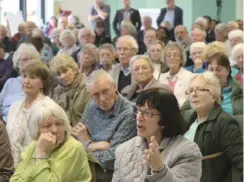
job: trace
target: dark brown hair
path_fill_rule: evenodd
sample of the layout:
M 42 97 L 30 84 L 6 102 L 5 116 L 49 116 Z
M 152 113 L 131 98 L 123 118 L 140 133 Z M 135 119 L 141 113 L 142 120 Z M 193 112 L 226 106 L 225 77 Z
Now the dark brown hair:
M 43 94 L 45 95 L 49 95 L 50 92 L 53 79 L 53 77 L 49 68 L 43 63 L 40 61 L 38 62 L 34 61 L 36 62 L 32 62 L 28 64 L 27 65 L 24 69 L 23 68 L 22 74 L 24 73 L 28 74 L 32 76 L 36 76 L 41 79 L 41 80 L 43 84 Z

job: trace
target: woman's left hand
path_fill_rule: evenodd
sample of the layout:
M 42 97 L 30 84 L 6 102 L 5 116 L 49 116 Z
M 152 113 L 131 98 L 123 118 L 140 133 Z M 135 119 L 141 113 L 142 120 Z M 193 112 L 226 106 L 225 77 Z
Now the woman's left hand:
M 152 171 L 156 171 L 162 168 L 164 165 L 160 155 L 159 146 L 159 145 L 156 140 L 154 136 L 153 135 L 150 139 L 149 149 L 145 150 L 143 157 L 143 163 L 149 165 L 151 167 Z

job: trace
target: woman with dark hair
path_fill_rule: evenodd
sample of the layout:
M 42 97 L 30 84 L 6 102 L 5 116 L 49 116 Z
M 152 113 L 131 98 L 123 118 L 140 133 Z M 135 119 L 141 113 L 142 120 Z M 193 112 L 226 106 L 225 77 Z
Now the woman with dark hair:
M 169 43 L 169 38 L 170 34 L 168 29 L 164 27 L 159 27 L 157 30 L 157 39 L 162 42 L 165 44 L 163 45 L 167 45 L 168 41 Z
M 111 40 L 110 36 L 106 34 L 105 28 L 105 24 L 104 20 L 100 19 L 98 20 L 97 21 L 95 27 L 94 32 L 96 36 L 95 38 L 95 42 L 94 44 L 98 47 L 99 47 L 104 44 L 107 43 L 112 43 Z
M 186 181 L 195 182 L 199 182 L 201 175 L 201 154 L 199 149 L 195 143 L 188 140 L 182 136 L 184 133 L 186 124 L 181 114 L 176 97 L 171 92 L 158 88 L 152 88 L 141 92 L 136 102 L 135 113 L 137 120 L 137 134 L 138 136 L 122 144 L 116 150 L 115 159 L 115 165 L 113 178 L 112 182 L 120 182 L 135 181 L 140 182 L 149 181 L 172 182 L 170 181 L 179 182 Z
M 224 111 L 232 115 L 237 116 L 242 116 L 243 114 L 243 90 L 241 85 L 234 79 L 233 78 L 232 80 L 230 63 L 228 58 L 225 54 L 221 53 L 216 53 L 215 55 L 211 56 L 208 60 L 208 70 L 212 72 L 219 78 L 221 86 L 222 92 L 221 97 L 222 95 L 222 103 L 221 105 Z

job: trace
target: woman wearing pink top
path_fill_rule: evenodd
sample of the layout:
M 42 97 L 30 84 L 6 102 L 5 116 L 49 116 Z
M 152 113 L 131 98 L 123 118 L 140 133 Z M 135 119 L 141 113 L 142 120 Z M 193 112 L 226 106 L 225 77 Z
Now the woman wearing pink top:
M 165 48 L 164 53 L 164 59 L 163 59 L 167 65 L 169 69 L 169 71 L 160 75 L 159 82 L 160 82 L 169 86 L 176 97 L 178 101 L 180 108 L 184 102 L 185 102 L 187 98 L 185 94 L 185 89 L 186 91 L 189 82 L 193 75 L 194 74 L 190 72 L 183 68 L 186 62 L 186 54 L 184 50 L 176 43 L 174 42 L 169 42 Z

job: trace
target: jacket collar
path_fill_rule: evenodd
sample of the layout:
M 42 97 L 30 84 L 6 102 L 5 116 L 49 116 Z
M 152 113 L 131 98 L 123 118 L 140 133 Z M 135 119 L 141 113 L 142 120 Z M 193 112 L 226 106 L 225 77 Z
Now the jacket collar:
M 181 67 L 179 71 L 174 77 L 178 79 L 184 78 L 184 74 L 186 70 L 182 67 Z M 166 76 L 168 76 L 165 78 L 170 78 L 170 71 L 168 71 Z

